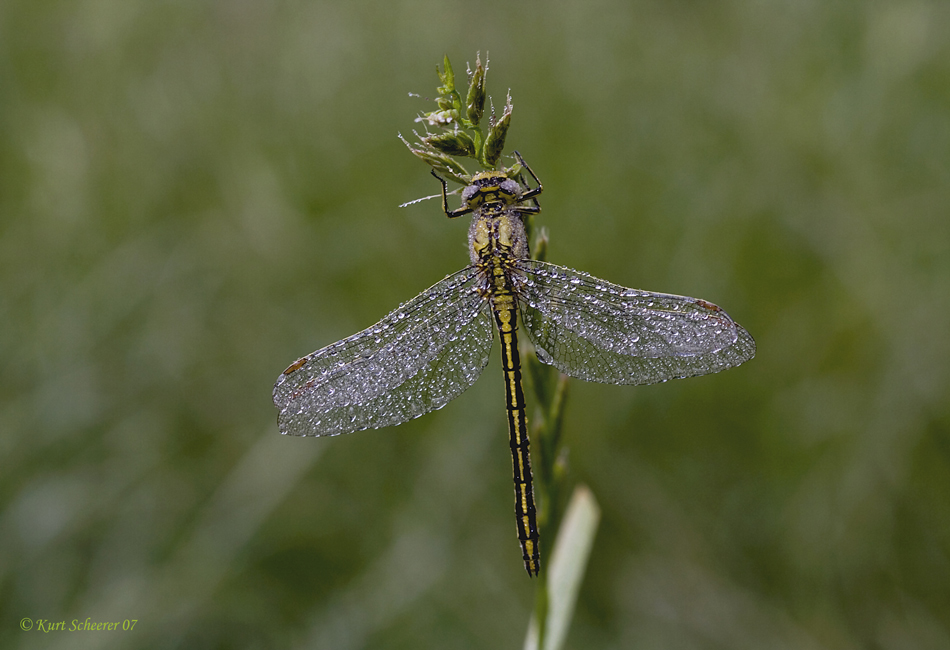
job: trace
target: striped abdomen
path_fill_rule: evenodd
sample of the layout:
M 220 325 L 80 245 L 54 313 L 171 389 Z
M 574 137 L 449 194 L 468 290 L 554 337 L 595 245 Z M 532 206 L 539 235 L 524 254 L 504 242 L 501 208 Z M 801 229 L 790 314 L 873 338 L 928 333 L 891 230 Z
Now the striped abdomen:
M 495 263 L 492 273 L 492 307 L 500 338 L 503 370 L 505 378 L 507 408 L 515 491 L 515 507 L 518 535 L 522 549 L 525 567 L 529 575 L 537 576 L 540 568 L 539 535 L 537 525 L 532 483 L 532 478 L 524 392 L 522 386 L 521 367 L 517 336 L 517 303 L 511 291 L 510 281 L 504 276 L 503 263 Z

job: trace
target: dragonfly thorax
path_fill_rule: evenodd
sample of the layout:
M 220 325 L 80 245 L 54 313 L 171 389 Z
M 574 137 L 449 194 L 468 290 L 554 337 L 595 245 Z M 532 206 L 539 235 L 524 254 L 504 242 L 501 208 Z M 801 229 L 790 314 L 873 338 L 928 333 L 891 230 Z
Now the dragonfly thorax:
M 475 210 L 469 232 L 470 255 L 473 264 L 485 263 L 489 261 L 508 258 L 523 259 L 529 256 L 528 241 L 522 216 L 517 209 L 498 203 L 484 204 Z

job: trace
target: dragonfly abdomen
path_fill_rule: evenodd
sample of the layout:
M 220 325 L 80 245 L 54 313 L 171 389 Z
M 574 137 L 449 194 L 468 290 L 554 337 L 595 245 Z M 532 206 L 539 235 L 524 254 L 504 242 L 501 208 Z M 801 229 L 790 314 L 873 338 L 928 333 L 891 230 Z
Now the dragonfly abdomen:
M 539 535 L 536 516 L 530 459 L 530 443 L 528 438 L 525 399 L 522 386 L 521 365 L 518 348 L 517 329 L 517 304 L 509 290 L 496 291 L 492 297 L 492 308 L 499 334 L 506 393 L 506 407 L 508 416 L 510 445 L 513 467 L 513 478 L 515 489 L 515 508 L 518 536 L 522 548 L 524 564 L 529 575 L 538 575 L 540 564 Z

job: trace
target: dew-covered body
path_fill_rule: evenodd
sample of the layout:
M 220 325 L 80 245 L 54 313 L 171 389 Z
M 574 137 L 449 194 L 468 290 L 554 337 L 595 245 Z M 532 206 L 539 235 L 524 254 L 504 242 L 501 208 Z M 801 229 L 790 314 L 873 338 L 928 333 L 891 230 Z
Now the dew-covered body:
M 478 269 L 484 281 L 484 293 L 489 302 L 500 339 L 515 490 L 516 494 L 515 505 L 518 535 L 528 575 L 537 575 L 540 568 L 540 547 L 531 470 L 525 399 L 523 391 L 517 333 L 518 307 L 514 284 L 515 265 L 517 261 L 528 258 L 529 251 L 523 215 L 530 212 L 537 212 L 540 208 L 524 205 L 526 201 L 540 193 L 541 185 L 528 191 L 502 173 L 487 172 L 475 177 L 472 184 L 463 191 L 463 207 L 452 214 L 444 201 L 443 208 L 450 217 L 471 209 L 473 215 L 469 233 L 469 246 L 472 265 Z
M 489 171 L 474 175 L 462 194 L 462 207 L 450 212 L 443 180 L 443 209 L 450 218 L 472 213 L 469 240 L 471 264 L 405 303 L 374 326 L 298 360 L 279 377 L 273 391 L 281 433 L 302 436 L 324 436 L 395 425 L 441 407 L 469 387 L 486 366 L 495 330 L 500 339 L 514 476 L 518 533 L 527 572 L 536 576 L 540 568 L 540 550 L 532 485 L 526 410 L 518 348 L 518 321 L 527 329 L 539 359 L 566 374 L 583 380 L 619 384 L 647 384 L 714 372 L 743 363 L 754 355 L 755 345 L 751 336 L 716 305 L 700 299 L 628 289 L 567 268 L 530 259 L 523 217 L 541 209 L 528 203 L 543 191 L 540 182 L 519 156 L 520 164 L 538 184 L 533 189 L 522 185 L 510 171 Z

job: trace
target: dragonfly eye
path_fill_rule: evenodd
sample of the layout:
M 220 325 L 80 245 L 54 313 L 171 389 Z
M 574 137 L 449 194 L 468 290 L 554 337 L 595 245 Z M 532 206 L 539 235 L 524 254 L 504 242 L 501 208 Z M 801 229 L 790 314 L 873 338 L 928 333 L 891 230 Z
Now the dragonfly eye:
M 506 179 L 500 184 L 500 188 L 505 195 L 512 197 L 518 196 L 521 192 L 521 188 L 517 182 L 511 179 Z

